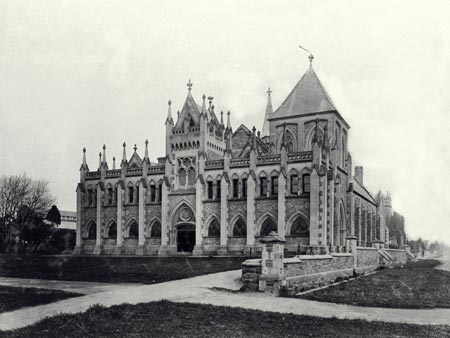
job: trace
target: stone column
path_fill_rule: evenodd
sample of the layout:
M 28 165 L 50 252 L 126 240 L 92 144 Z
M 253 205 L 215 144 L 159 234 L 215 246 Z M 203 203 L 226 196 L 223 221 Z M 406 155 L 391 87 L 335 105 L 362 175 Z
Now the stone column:
M 101 252 L 101 243 L 102 245 L 101 232 L 102 220 L 101 216 L 102 208 L 102 190 L 99 183 L 98 183 L 97 188 L 97 194 L 96 215 L 96 243 L 93 254 L 99 255 Z
M 357 242 L 358 238 L 355 236 L 347 236 L 346 239 L 347 241 L 347 245 L 346 245 L 349 252 L 353 254 L 354 263 L 353 265 L 355 270 L 357 266 Z
M 328 220 L 328 206 L 327 208 L 328 200 L 328 188 L 327 175 L 323 175 L 325 176 L 320 177 L 322 184 L 320 191 L 322 192 L 322 195 L 320 199 L 320 202 L 319 209 L 323 210 L 319 213 L 322 217 L 322 220 L 318 222 L 320 223 L 322 227 L 320 231 L 321 235 L 319 239 L 319 245 L 323 246 L 327 251 L 328 249 L 327 242 Z
M 200 179 L 197 179 L 196 186 L 196 209 L 195 213 L 196 227 L 196 233 L 195 246 L 193 250 L 193 255 L 199 256 L 203 254 L 202 244 L 203 242 L 202 224 L 203 214 L 203 185 Z
M 77 217 L 76 238 L 76 245 L 74 251 L 75 254 L 82 254 L 82 238 L 81 234 L 82 220 L 82 200 L 83 192 L 81 191 L 83 187 L 82 187 L 80 183 L 77 188 Z
M 252 175 L 249 175 L 247 181 L 247 226 L 246 255 L 254 255 L 255 245 L 255 182 Z
M 320 187 L 319 185 L 320 179 L 316 170 L 314 167 L 310 175 L 310 243 L 308 244 L 317 246 L 319 243 L 319 195 Z
M 220 225 L 220 246 L 217 252 L 219 256 L 223 256 L 227 255 L 228 231 L 228 183 L 225 177 L 223 175 L 221 182 L 220 181 L 221 187 L 221 197 L 220 204 L 221 208 Z
M 146 191 L 145 187 L 142 183 L 139 185 L 138 198 L 139 202 L 138 203 L 138 246 L 136 249 L 136 255 L 142 255 L 144 254 L 145 232 L 145 201 Z
M 262 244 L 261 271 L 261 274 L 259 278 L 259 291 L 268 292 L 272 293 L 278 296 L 281 288 L 285 284 L 284 267 L 284 248 L 285 240 L 278 236 L 275 232 L 271 232 L 269 235 L 260 240 Z
M 335 192 L 334 194 L 335 185 L 334 178 L 330 181 L 329 186 L 329 205 L 330 205 L 328 210 L 329 212 L 329 230 L 330 228 L 329 235 L 330 239 L 329 243 L 333 250 L 335 245 L 339 245 L 339 242 L 335 243 L 334 223 L 339 221 L 334 219 L 335 217 Z M 339 237 L 341 233 L 337 233 L 339 234 L 335 234 Z M 341 230 L 339 229 L 338 228 L 338 232 Z
M 169 230 L 169 209 L 168 202 L 169 204 L 168 196 L 168 192 L 169 187 L 168 187 L 166 182 L 163 182 L 161 186 L 162 187 L 161 214 L 161 246 L 158 252 L 158 255 L 163 256 L 167 256 L 169 248 L 169 244 L 168 240 L 169 240 L 168 234 Z
M 121 182 L 117 185 L 117 216 L 116 225 L 117 223 L 116 246 L 113 254 L 120 255 L 123 253 L 123 236 L 122 232 L 123 216 L 123 190 Z
M 279 177 L 278 192 L 278 234 L 280 238 L 285 239 L 286 221 L 286 206 L 285 202 L 286 196 L 286 179 L 283 173 L 280 173 Z

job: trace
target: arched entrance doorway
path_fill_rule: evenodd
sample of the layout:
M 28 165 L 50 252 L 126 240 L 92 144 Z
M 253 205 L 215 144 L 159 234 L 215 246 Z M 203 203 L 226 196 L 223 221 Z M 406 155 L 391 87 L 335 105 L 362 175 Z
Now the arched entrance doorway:
M 178 225 L 177 226 L 177 251 L 180 252 L 192 252 L 195 245 L 195 225 L 190 223 L 186 223 Z

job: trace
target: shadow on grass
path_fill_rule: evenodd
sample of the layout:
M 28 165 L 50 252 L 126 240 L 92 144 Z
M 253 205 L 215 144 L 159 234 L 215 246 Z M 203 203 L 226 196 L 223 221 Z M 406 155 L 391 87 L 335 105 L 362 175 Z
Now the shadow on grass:
M 0 276 L 10 277 L 79 281 L 104 282 L 113 282 L 117 283 L 130 282 L 150 284 L 172 280 L 180 279 L 229 270 L 240 269 L 245 258 L 239 257 L 203 257 L 199 258 L 183 257 L 117 257 L 95 256 L 28 256 L 0 255 Z
M 59 300 L 81 296 L 83 295 L 76 293 L 53 290 L 34 288 L 13 287 L 7 286 L 0 286 L 0 312 L 5 312 L 15 310 L 20 308 L 45 304 L 51 303 Z

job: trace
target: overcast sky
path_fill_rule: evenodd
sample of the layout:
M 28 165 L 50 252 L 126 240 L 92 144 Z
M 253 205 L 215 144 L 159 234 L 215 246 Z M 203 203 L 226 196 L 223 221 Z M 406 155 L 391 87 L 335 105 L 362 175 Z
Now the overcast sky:
M 186 83 L 190 77 L 194 84 L 192 93 L 199 104 L 203 93 L 214 96 L 216 110 L 231 110 L 234 129 L 242 123 L 261 129 L 264 116 L 267 86 L 271 85 L 274 109 L 280 104 L 308 67 L 307 53 L 297 48 L 300 43 L 315 53 L 314 68 L 341 113 L 351 126 L 349 144 L 355 165 L 364 165 L 366 185 L 372 192 L 390 190 L 395 208 L 406 217 L 407 231 L 410 236 L 450 242 L 450 94 L 450 1 L 267 1 L 154 1 L 36 1 L 0 0 L 0 173 L 12 174 L 24 172 L 33 177 L 48 180 L 62 210 L 75 210 L 75 189 L 78 181 L 83 147 L 87 147 L 88 163 L 91 169 L 97 169 L 99 152 L 104 142 L 107 146 L 107 158 L 111 167 L 112 156 L 121 157 L 121 143 L 127 141 L 129 155 L 135 142 L 142 155 L 145 139 L 149 138 L 151 160 L 164 155 L 164 123 L 167 111 L 167 101 L 171 98 L 175 112 L 181 108 L 187 93 Z

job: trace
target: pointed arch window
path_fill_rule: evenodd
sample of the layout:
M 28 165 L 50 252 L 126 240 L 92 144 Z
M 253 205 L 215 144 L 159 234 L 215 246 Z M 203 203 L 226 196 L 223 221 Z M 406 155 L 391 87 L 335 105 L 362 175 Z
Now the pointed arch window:
M 133 222 L 129 225 L 128 238 L 131 239 L 138 239 L 139 232 L 138 225 L 136 221 L 131 221 Z
M 293 223 L 291 227 L 290 236 L 301 237 L 308 237 L 309 235 L 309 228 L 308 224 L 303 218 L 299 216 Z
M 277 226 L 273 220 L 273 219 L 269 217 L 264 222 L 261 227 L 260 236 L 264 237 L 265 236 L 269 235 L 270 232 L 274 231 L 276 232 L 277 230 Z
M 161 226 L 160 222 L 155 222 L 152 226 L 150 233 L 150 237 L 153 238 L 161 238 Z
M 233 228 L 232 235 L 234 237 L 246 237 L 247 233 L 247 226 L 243 219 L 239 218 L 235 223 Z
M 271 179 L 271 195 L 275 196 L 278 195 L 278 176 L 272 176 Z
M 116 239 L 117 235 L 117 227 L 116 222 L 112 221 L 109 225 L 107 234 L 107 238 L 110 239 Z
M 88 239 L 91 240 L 95 240 L 97 236 L 96 227 L 96 222 L 92 221 L 91 221 L 88 226 Z
M 208 237 L 216 238 L 220 238 L 220 226 L 219 222 L 215 219 L 213 220 L 212 220 L 208 228 Z

